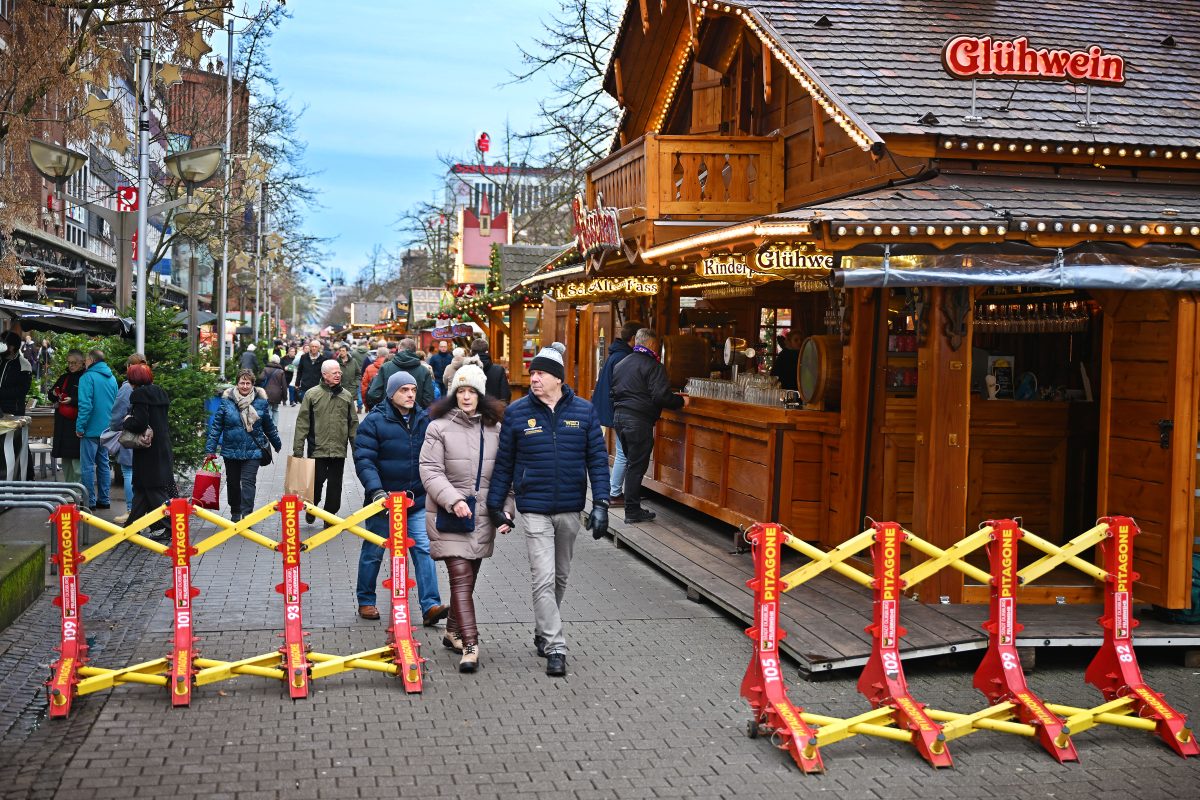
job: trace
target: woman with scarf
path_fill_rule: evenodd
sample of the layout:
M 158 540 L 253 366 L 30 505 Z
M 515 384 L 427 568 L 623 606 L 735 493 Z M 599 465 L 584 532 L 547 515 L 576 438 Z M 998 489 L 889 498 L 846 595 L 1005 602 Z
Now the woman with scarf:
M 254 510 L 257 471 L 269 447 L 279 452 L 282 446 L 277 429 L 268 408 L 268 399 L 264 390 L 255 386 L 254 372 L 242 369 L 238 374 L 236 385 L 226 390 L 221 396 L 221 401 L 210 425 L 205 448 L 209 459 L 215 458 L 218 446 L 224 459 L 227 491 L 231 520 L 238 521 Z

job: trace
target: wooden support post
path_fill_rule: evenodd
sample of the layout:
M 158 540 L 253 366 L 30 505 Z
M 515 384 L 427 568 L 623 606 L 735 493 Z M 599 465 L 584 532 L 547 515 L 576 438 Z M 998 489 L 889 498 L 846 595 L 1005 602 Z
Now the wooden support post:
M 523 302 L 515 302 L 509 305 L 509 325 L 510 335 L 508 355 L 508 367 L 510 383 L 524 380 L 523 371 L 523 353 L 525 333 L 525 306 Z
M 875 334 L 880 290 L 859 289 L 848 291 L 850 337 L 842 352 L 842 385 L 840 410 L 842 467 L 841 471 L 839 513 L 835 518 L 832 514 L 821 530 L 821 540 L 829 546 L 836 546 L 862 529 L 860 515 L 864 490 L 863 474 L 868 456 L 865 450 L 868 438 L 867 432 L 871 423 L 870 402 L 873 377 L 871 370 L 872 353 L 875 347 L 886 348 L 886 338 L 881 344 Z M 875 400 L 875 408 L 883 408 L 884 397 L 880 393 Z M 881 352 L 880 359 L 887 357 Z
M 966 527 L 970 410 L 971 336 L 972 322 L 969 312 L 964 320 L 965 332 L 955 351 L 943 329 L 947 304 L 952 294 L 961 289 L 937 287 L 930 290 L 930 331 L 918 353 L 918 381 L 914 479 L 913 532 L 943 549 L 964 537 Z M 963 577 L 955 570 L 945 569 L 926 581 L 920 591 L 921 600 L 936 604 L 941 596 L 948 596 L 951 602 L 961 602 Z

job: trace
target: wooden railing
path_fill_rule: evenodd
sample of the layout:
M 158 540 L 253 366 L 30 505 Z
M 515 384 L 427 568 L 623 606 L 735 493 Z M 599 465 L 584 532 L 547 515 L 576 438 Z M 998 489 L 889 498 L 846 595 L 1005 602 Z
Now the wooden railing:
M 759 215 L 774 212 L 782 195 L 783 143 L 779 137 L 664 136 L 648 134 L 592 166 L 589 172 L 589 205 L 595 206 L 598 194 L 602 196 L 604 205 L 630 210 L 626 219 L 677 217 L 730 217 Z

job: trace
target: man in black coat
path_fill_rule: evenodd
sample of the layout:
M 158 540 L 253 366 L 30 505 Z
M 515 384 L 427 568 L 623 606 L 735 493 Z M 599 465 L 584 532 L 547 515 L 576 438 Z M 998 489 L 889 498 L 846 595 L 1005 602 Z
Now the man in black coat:
M 305 392 L 321 383 L 321 365 L 327 359 L 322 352 L 321 343 L 314 338 L 308 345 L 307 349 L 296 361 L 296 385 L 299 398 L 302 400 Z
M 643 327 L 635 333 L 633 352 L 618 363 L 613 370 L 610 391 L 613 408 L 613 423 L 628 462 L 624 482 L 625 520 L 628 524 L 653 520 L 656 515 L 640 506 L 642 483 L 653 450 L 655 425 L 663 409 L 678 409 L 687 405 L 688 399 L 671 391 L 665 370 L 659 361 L 657 332 Z
M 510 384 L 504 367 L 492 361 L 488 342 L 484 339 L 477 339 L 471 342 L 470 349 L 471 355 L 478 356 L 486 378 L 485 394 L 506 404 L 512 400 Z
M 443 377 L 446 367 L 450 365 L 453 358 L 449 340 L 439 340 L 437 352 L 429 357 L 429 365 L 433 373 L 433 380 L 441 397 L 446 395 L 446 386 Z
M 618 337 L 610 345 L 607 358 L 604 363 L 592 394 L 592 401 L 602 426 L 613 429 L 613 408 L 610 392 L 613 369 L 625 358 L 633 352 L 634 338 L 638 330 L 644 326 L 639 322 L 631 321 L 625 323 L 620 330 Z M 627 467 L 627 460 L 619 436 L 616 439 L 615 454 L 610 479 L 611 490 L 614 494 L 610 501 L 611 507 L 620 507 L 624 506 L 623 483 Z

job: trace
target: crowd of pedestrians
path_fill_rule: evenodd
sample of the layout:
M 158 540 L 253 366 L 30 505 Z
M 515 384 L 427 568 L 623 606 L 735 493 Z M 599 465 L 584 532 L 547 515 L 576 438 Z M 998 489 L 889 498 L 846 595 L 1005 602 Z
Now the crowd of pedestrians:
M 589 403 L 567 384 L 566 348 L 557 342 L 540 350 L 529 364 L 529 393 L 513 402 L 506 369 L 493 361 L 485 338 L 454 347 L 444 340 L 426 357 L 411 338 L 368 345 L 313 340 L 258 349 L 250 344 L 239 358 L 236 381 L 221 393 L 210 418 L 205 445 L 206 460 L 221 460 L 230 519 L 238 521 L 256 509 L 258 471 L 283 449 L 278 422 L 281 407 L 297 406 L 291 455 L 315 460 L 313 504 L 334 516 L 340 511 L 347 458 L 351 459 L 366 504 L 403 491 L 415 499 L 406 516 L 422 623 L 431 627 L 446 619 L 443 645 L 460 654 L 459 670 L 473 673 L 483 662 L 473 594 L 485 560 L 492 556 L 499 536 L 521 529 L 529 558 L 534 616 L 533 647 L 552 677 L 567 673 L 568 641 L 562 617 L 576 538 L 584 526 L 598 539 L 607 534 L 609 505 L 624 506 L 626 521 L 643 522 L 655 516 L 641 504 L 641 485 L 652 447 L 654 425 L 662 408 L 680 408 L 687 399 L 671 392 L 658 357 L 658 334 L 631 321 L 613 342 Z M 114 520 L 121 524 L 155 510 L 175 494 L 175 474 L 168 422 L 171 401 L 141 354 L 129 357 L 121 387 L 101 350 L 68 352 L 65 370 L 48 392 L 55 405 L 53 455 L 63 461 L 65 478 L 83 482 L 91 510 L 110 508 L 111 457 L 121 466 L 127 512 Z M 355 590 L 359 617 L 380 619 L 376 590 L 384 549 L 364 541 L 359 557 Z M 4 386 L 33 371 L 20 338 L 7 335 L 0 339 L 0 405 L 5 401 Z M 388 516 L 380 511 L 363 524 L 375 534 L 386 536 Z M 604 428 L 615 431 L 616 459 L 610 476 Z M 445 564 L 451 590 L 445 603 L 438 588 L 438 562 Z M 161 524 L 150 535 L 165 537 Z

